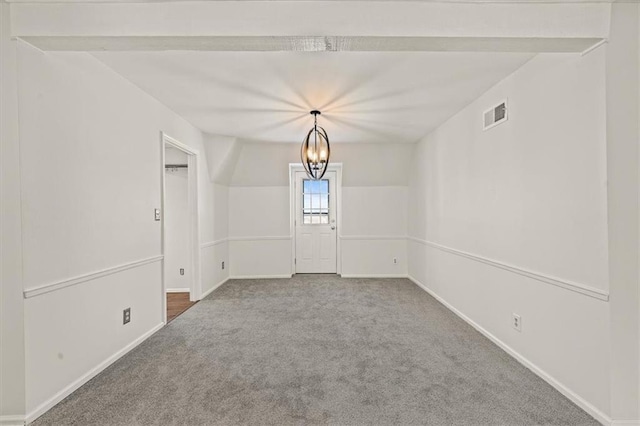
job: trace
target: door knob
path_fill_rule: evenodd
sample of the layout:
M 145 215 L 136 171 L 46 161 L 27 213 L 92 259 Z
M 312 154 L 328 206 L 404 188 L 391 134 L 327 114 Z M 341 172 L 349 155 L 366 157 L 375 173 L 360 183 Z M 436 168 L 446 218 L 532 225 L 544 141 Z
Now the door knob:
M 333 230 L 335 230 L 336 226 L 335 228 L 335 225 L 332 225 L 331 228 Z

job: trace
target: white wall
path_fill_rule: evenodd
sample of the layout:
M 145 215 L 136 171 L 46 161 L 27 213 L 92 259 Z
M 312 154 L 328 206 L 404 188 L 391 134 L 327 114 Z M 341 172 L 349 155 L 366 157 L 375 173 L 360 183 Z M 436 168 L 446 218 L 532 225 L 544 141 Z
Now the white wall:
M 291 248 L 289 214 L 289 186 L 240 186 L 230 188 L 229 197 L 230 273 L 232 277 L 259 276 L 282 276 L 291 275 Z M 289 165 L 284 165 L 287 170 Z
M 409 196 L 409 275 L 481 328 L 526 360 L 602 420 L 610 412 L 609 309 L 606 299 L 609 287 L 608 277 L 605 97 L 605 48 L 600 48 L 584 56 L 565 54 L 541 54 L 490 90 L 418 143 L 415 150 Z M 510 112 L 508 121 L 487 131 L 482 131 L 482 113 L 507 98 Z M 512 312 L 522 316 L 522 332 L 511 328 Z
M 234 167 L 238 149 L 234 138 L 215 135 L 205 134 L 203 144 L 205 157 L 207 161 L 208 178 L 214 189 L 205 194 L 205 204 L 214 209 L 201 216 L 205 218 L 213 216 L 213 221 L 201 220 L 200 224 L 201 236 L 202 294 L 207 295 L 229 278 L 229 244 L 228 240 L 229 232 L 228 218 L 229 212 L 229 190 L 228 186 L 231 174 Z M 223 270 L 223 261 L 225 265 Z
M 332 144 L 331 162 L 343 163 L 343 222 L 338 228 L 342 246 L 342 275 L 347 276 L 406 276 L 406 191 L 408 176 L 407 164 L 412 152 L 412 145 L 390 144 Z M 229 240 L 231 276 L 287 276 L 291 274 L 291 250 L 289 188 L 289 163 L 298 163 L 300 145 L 291 143 L 243 143 L 236 164 L 229 191 Z M 392 263 L 395 256 L 397 263 Z
M 18 49 L 18 65 L 20 110 L 20 165 L 22 169 L 22 195 L 23 239 L 26 341 L 26 409 L 30 420 L 57 401 L 103 364 L 160 325 L 162 320 L 160 242 L 160 223 L 153 220 L 153 210 L 160 205 L 161 177 L 162 176 L 160 130 L 203 153 L 201 132 L 87 54 L 69 53 L 44 53 L 21 42 Z M 201 242 L 213 238 L 214 186 L 209 182 L 206 159 L 201 155 L 199 162 L 199 183 Z M 215 274 L 206 268 L 214 265 L 203 255 L 203 287 L 213 286 L 208 280 Z M 132 323 L 122 326 L 122 309 L 132 308 Z M 57 285 L 75 277 L 82 277 L 60 290 Z M 52 284 L 42 292 L 37 289 Z
M 406 239 L 407 231 L 407 186 L 349 186 L 343 188 L 342 200 L 343 214 L 342 229 L 340 233 L 342 241 L 342 260 L 343 276 L 401 276 L 407 273 Z
M 20 187 L 18 109 L 16 40 L 10 40 L 9 4 L 0 1 L 0 186 L 0 343 L 0 422 L 21 424 L 25 409 L 24 317 L 24 301 L 22 293 L 22 264 Z
M 638 4 L 614 3 L 612 7 L 610 36 L 607 46 L 607 99 L 607 165 L 609 236 L 609 273 L 611 298 L 610 309 L 611 417 L 616 420 L 636 421 L 631 424 L 640 424 L 640 391 L 637 379 L 640 375 L 640 314 L 637 302 L 640 293 L 638 252 L 639 236 L 638 230 L 639 206 L 638 192 L 640 131 L 638 117 L 638 100 L 640 96 L 639 67 L 639 39 L 640 25 Z
M 187 168 L 171 169 L 165 169 L 165 201 L 164 210 L 165 229 L 164 272 L 165 284 L 167 291 L 189 291 L 191 284 L 191 277 L 194 273 L 191 269 L 190 254 L 189 214 L 188 203 L 188 172 Z M 165 164 L 187 164 L 187 154 L 173 148 L 165 148 Z M 184 275 L 180 275 L 180 269 L 184 269 Z

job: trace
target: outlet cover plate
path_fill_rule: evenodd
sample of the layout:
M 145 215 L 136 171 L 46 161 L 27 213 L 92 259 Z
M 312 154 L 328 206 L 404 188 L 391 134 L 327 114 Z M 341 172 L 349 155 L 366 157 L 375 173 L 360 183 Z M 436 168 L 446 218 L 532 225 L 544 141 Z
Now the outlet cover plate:
M 513 313 L 512 324 L 513 328 L 518 331 L 521 332 L 522 330 L 522 321 L 521 316 L 515 313 Z

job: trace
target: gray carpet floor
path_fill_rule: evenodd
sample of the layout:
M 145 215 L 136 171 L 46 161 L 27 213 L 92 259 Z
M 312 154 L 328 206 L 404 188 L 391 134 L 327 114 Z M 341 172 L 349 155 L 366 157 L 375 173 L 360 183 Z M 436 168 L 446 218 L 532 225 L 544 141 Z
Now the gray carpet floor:
M 293 279 L 229 281 L 37 420 L 33 425 L 286 425 L 301 424 L 366 425 L 588 425 L 599 423 L 407 279 L 344 279 L 331 275 L 296 275 Z

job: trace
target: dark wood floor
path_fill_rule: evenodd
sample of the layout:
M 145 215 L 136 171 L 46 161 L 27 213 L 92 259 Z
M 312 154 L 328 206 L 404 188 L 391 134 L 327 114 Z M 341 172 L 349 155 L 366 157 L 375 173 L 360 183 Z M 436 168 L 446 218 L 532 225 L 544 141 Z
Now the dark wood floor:
M 188 291 L 183 293 L 167 293 L 167 323 L 171 322 L 174 319 L 198 302 L 191 302 L 189 299 L 189 295 Z

